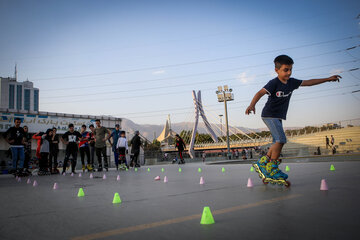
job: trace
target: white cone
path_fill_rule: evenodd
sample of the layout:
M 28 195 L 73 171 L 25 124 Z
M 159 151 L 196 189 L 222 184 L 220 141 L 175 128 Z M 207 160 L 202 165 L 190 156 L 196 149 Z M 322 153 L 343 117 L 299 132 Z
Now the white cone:
M 247 186 L 248 188 L 252 188 L 253 187 L 253 183 L 251 179 L 252 178 L 248 178 Z
M 107 179 L 106 174 L 104 174 L 103 177 L 104 180 Z
M 19 182 L 21 182 L 21 177 L 20 177 L 16 180 Z
M 117 176 L 116 180 L 119 181 L 120 181 L 120 175 L 117 175 Z
M 167 183 L 168 181 L 168 179 L 166 175 L 164 178 L 164 183 Z
M 74 173 L 71 173 L 71 177 L 75 176 L 74 175 Z
M 56 183 L 55 182 L 53 188 L 54 190 L 58 189 L 58 184 Z
M 93 174 L 91 172 L 90 176 L 90 179 L 93 179 Z
M 66 174 L 64 171 L 62 175 L 65 176 Z
M 35 179 L 33 183 L 33 187 L 39 186 L 38 185 L 38 184 L 36 180 Z
M 80 177 L 82 177 L 82 173 L 80 171 L 79 176 Z
M 203 185 L 205 182 L 203 177 L 200 178 L 200 183 L 199 184 Z
M 29 177 L 27 180 L 27 184 L 31 184 L 31 181 Z

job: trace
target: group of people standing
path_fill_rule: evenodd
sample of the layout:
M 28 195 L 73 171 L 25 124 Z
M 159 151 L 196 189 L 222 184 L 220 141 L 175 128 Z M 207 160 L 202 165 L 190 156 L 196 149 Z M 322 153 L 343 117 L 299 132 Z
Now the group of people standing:
M 3 135 L 5 139 L 10 145 L 13 163 L 13 168 L 11 172 L 17 175 L 26 175 L 30 174 L 28 167 L 31 157 L 31 139 L 36 139 L 38 145 L 36 151 L 36 157 L 39 161 L 39 175 L 58 174 L 58 164 L 59 142 L 61 141 L 66 147 L 62 173 L 65 173 L 70 160 L 71 172 L 75 173 L 78 151 L 80 151 L 82 170 L 95 171 L 94 163 L 95 155 L 97 156 L 98 164 L 97 171 L 103 171 L 103 165 L 107 172 L 109 167 L 106 151 L 106 140 L 112 145 L 112 150 L 114 154 L 116 169 L 124 169 L 130 167 L 140 167 L 138 156 L 142 145 L 140 134 L 137 130 L 131 141 L 132 150 L 131 161 L 129 165 L 127 164 L 126 157 L 128 153 L 128 143 L 126 138 L 125 131 L 120 131 L 119 123 L 115 125 L 115 130 L 111 131 L 101 125 L 100 119 L 95 120 L 96 128 L 93 124 L 89 126 L 90 131 L 87 131 L 87 125 L 82 125 L 80 132 L 76 131 L 73 124 L 68 124 L 68 131 L 64 133 L 61 137 L 57 134 L 57 128 L 48 129 L 44 132 L 38 132 L 31 137 L 28 131 L 28 126 L 21 127 L 21 119 L 17 117 L 14 121 L 14 126 L 8 129 Z

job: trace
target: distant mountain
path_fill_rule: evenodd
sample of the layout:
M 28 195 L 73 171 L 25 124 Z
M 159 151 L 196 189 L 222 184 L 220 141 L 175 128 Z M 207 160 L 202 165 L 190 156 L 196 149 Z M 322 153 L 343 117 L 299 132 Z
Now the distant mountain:
M 142 136 L 146 137 L 147 139 L 151 141 L 156 138 L 160 135 L 164 127 L 165 121 L 163 125 L 140 124 L 137 124 L 130 120 L 123 117 L 122 122 L 122 129 L 130 134 L 130 138 L 132 136 L 134 131 L 139 130 Z M 171 126 L 172 130 L 179 134 L 183 130 L 192 130 L 194 122 L 181 122 L 179 123 L 172 123 Z M 230 127 L 230 134 L 237 133 L 241 132 L 238 130 L 240 130 L 246 133 L 255 132 L 259 132 L 259 129 L 249 129 L 242 127 Z M 207 133 L 205 126 L 203 122 L 199 122 L 198 129 L 197 131 L 200 133 Z M 212 124 L 215 132 L 219 133 L 221 129 L 221 124 L 215 124 L 217 125 Z M 224 126 L 222 128 L 223 135 L 225 135 L 226 130 Z

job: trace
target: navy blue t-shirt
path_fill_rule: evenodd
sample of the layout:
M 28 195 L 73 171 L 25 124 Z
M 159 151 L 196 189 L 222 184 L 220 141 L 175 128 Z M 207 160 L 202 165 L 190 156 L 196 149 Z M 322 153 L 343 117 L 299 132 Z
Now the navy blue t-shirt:
M 265 105 L 263 109 L 261 117 L 266 118 L 266 117 L 271 118 L 277 118 L 281 119 L 286 120 L 286 116 L 290 100 L 293 90 L 297 89 L 301 85 L 302 81 L 292 78 L 289 79 L 286 84 L 282 83 L 277 77 L 268 82 L 263 88 L 266 90 L 268 95 L 269 95 L 268 100 Z

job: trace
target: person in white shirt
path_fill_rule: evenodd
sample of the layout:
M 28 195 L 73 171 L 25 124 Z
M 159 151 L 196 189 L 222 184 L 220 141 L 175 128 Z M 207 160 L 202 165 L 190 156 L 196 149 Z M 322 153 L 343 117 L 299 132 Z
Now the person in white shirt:
M 118 139 L 117 143 L 116 148 L 118 152 L 119 158 L 119 163 L 120 169 L 124 169 L 128 168 L 126 161 L 126 155 L 128 152 L 128 142 L 125 135 L 125 131 L 121 131 L 120 133 L 120 137 Z

